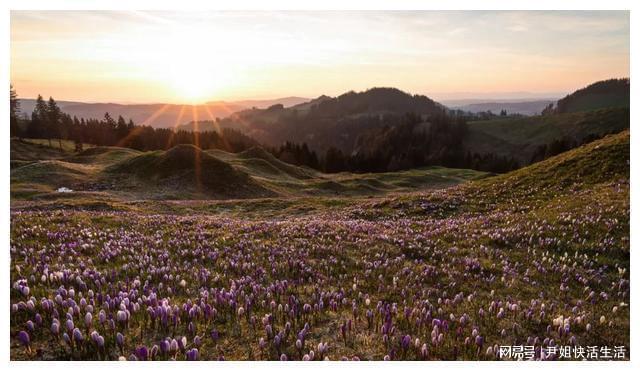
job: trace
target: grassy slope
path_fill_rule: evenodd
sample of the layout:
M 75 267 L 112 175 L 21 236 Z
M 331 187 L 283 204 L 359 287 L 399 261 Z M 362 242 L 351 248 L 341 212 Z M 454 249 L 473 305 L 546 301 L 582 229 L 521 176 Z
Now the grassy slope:
M 624 108 L 613 108 L 592 111 L 529 117 L 474 121 L 469 123 L 470 132 L 466 144 L 471 152 L 495 152 L 502 155 L 514 156 L 524 163 L 529 161 L 533 152 L 538 145 L 550 143 L 555 139 L 568 137 L 579 140 L 591 134 L 602 135 L 608 133 L 619 132 L 629 127 L 629 110 Z
M 393 198 L 372 206 L 370 216 L 387 213 L 394 214 L 398 209 L 407 214 L 423 215 L 427 213 L 444 217 L 460 213 L 484 213 L 498 210 L 510 212 L 533 212 L 546 213 L 553 209 L 557 213 L 568 212 L 583 208 L 587 209 L 594 206 L 588 204 L 596 200 L 601 200 L 607 204 L 603 209 L 611 208 L 624 213 L 628 221 L 629 200 L 630 156 L 630 134 L 628 130 L 617 134 L 609 135 L 604 138 L 521 169 L 509 173 L 477 180 L 452 188 L 420 195 L 409 195 Z
M 110 194 L 115 198 L 131 200 L 140 199 L 213 199 L 278 197 L 347 196 L 371 196 L 389 193 L 450 186 L 487 175 L 478 171 L 435 167 L 392 173 L 370 174 L 324 174 L 309 168 L 295 166 L 282 162 L 266 151 L 256 148 L 237 154 L 216 150 L 202 151 L 192 146 L 179 146 L 166 151 L 141 152 L 117 147 L 94 147 L 77 154 L 55 152 L 55 160 L 41 161 L 18 161 L 11 172 L 12 194 L 13 199 L 37 198 L 75 200 L 85 197 L 102 199 Z M 11 147 L 20 149 L 15 155 L 23 159 L 23 153 L 32 153 L 34 159 L 51 157 L 51 148 L 26 143 Z M 63 186 L 78 192 L 72 194 L 51 193 Z

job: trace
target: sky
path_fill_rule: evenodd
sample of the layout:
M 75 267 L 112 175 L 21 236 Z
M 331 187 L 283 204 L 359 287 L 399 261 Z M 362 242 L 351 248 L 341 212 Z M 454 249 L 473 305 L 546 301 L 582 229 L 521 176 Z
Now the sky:
M 276 98 L 289 96 L 316 97 L 323 94 L 335 96 L 351 90 L 358 91 L 380 86 L 395 87 L 413 94 L 423 94 L 436 99 L 558 97 L 601 79 L 629 76 L 629 11 L 317 11 L 313 12 L 233 11 L 180 12 L 156 11 L 11 11 L 11 81 L 20 97 L 51 96 L 58 100 L 129 103 L 199 103 L 209 101 Z

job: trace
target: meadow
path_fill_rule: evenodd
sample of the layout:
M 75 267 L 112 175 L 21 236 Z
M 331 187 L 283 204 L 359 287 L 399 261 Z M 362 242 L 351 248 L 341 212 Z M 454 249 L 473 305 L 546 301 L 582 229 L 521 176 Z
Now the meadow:
M 277 163 L 263 153 L 225 154 L 184 147 L 179 151 L 140 153 L 131 150 L 87 149 L 85 156 L 67 155 L 12 160 L 11 193 L 11 360 L 498 360 L 500 346 L 529 346 L 535 359 L 560 360 L 560 352 L 549 352 L 568 346 L 618 349 L 605 359 L 628 359 L 630 350 L 629 293 L 629 131 L 624 131 L 502 176 L 447 168 L 423 168 L 402 173 L 322 175 L 311 170 Z M 176 159 L 208 165 L 177 176 L 169 170 Z M 223 176 L 236 182 L 236 189 L 209 188 L 207 180 Z M 196 178 L 207 192 L 225 196 L 215 200 L 193 197 L 203 190 L 188 187 Z M 72 193 L 56 193 L 62 179 L 76 187 Z M 152 179 L 162 193 L 147 190 Z M 53 167 L 61 176 L 46 176 Z M 23 144 L 12 142 L 12 153 Z

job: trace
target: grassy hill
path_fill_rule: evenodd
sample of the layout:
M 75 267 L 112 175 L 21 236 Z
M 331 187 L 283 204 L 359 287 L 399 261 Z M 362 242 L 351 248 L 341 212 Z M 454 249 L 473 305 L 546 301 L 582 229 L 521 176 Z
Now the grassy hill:
M 139 199 L 251 199 L 269 197 L 346 196 L 370 196 L 401 192 L 447 187 L 487 175 L 478 171 L 432 167 L 393 173 L 359 174 L 343 173 L 328 175 L 309 168 L 296 166 L 282 162 L 266 151 L 257 147 L 235 154 L 217 150 L 203 151 L 193 145 L 180 145 L 165 151 L 142 152 L 118 147 L 94 147 L 79 153 L 53 151 L 48 147 L 23 141 L 12 140 L 11 194 L 13 199 L 41 199 L 108 198 L 132 200 Z M 55 191 L 61 187 L 72 189 L 74 193 L 60 193 Z
M 481 153 L 494 152 L 502 155 L 515 157 L 523 164 L 528 163 L 537 146 L 549 143 L 557 139 L 569 138 L 578 142 L 591 135 L 601 136 L 610 133 L 616 133 L 629 128 L 630 122 L 629 108 L 607 108 L 598 110 L 537 116 L 513 118 L 503 118 L 491 120 L 469 122 L 469 132 L 464 142 L 469 151 Z
M 546 199 L 571 191 L 593 187 L 602 184 L 624 180 L 628 182 L 630 177 L 630 134 L 627 130 L 617 134 L 614 134 L 535 164 L 515 171 L 475 182 L 468 188 L 468 195 L 479 197 L 490 196 L 491 199 L 508 200 Z
M 440 193 L 431 193 L 427 196 L 402 196 L 386 203 L 385 208 L 420 214 L 425 213 L 424 204 L 438 205 L 435 212 L 456 213 L 466 212 L 483 213 L 499 210 L 522 213 L 534 212 L 557 214 L 577 208 L 591 209 L 601 201 L 614 204 L 608 206 L 621 210 L 628 209 L 630 170 L 630 132 L 626 131 L 611 135 L 545 160 L 509 173 L 474 180 L 446 190 Z M 621 208 L 619 204 L 627 205 Z

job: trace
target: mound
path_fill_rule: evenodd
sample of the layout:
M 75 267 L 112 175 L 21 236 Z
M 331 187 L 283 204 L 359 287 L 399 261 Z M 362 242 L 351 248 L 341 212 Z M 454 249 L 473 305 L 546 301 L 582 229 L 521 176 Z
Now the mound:
M 94 147 L 85 150 L 67 159 L 67 161 L 81 163 L 112 164 L 137 155 L 141 152 L 132 149 L 117 147 Z
M 125 160 L 107 168 L 106 173 L 124 176 L 134 176 L 144 183 L 176 191 L 197 191 L 221 198 L 235 197 L 244 198 L 272 196 L 273 192 L 260 185 L 247 174 L 234 169 L 231 165 L 211 155 L 192 145 L 180 145 L 165 151 L 156 151 L 141 154 Z
M 240 153 L 239 152 L 238 157 L 247 159 L 252 158 L 258 158 L 266 160 L 271 160 L 278 161 L 273 155 L 262 148 L 260 147 L 252 147 Z
M 310 179 L 314 177 L 311 171 L 294 165 L 288 164 L 278 159 L 270 153 L 260 147 L 253 147 L 240 153 L 236 156 L 240 159 L 249 160 L 244 163 L 250 165 L 252 160 L 256 160 L 257 159 L 266 161 L 271 167 L 276 169 L 287 175 L 297 179 Z M 262 166 L 263 168 L 265 164 L 257 164 Z
M 33 163 L 16 168 L 11 171 L 11 180 L 12 184 L 17 182 L 24 183 L 30 183 L 43 184 L 51 186 L 71 186 L 86 181 L 91 174 L 91 170 L 82 165 L 55 160 L 47 160 Z
M 101 147 L 94 147 L 86 149 L 76 155 L 80 157 L 92 156 L 96 156 L 106 154 L 117 153 L 138 154 L 141 152 L 131 149 L 127 148 L 119 147 L 99 146 Z

